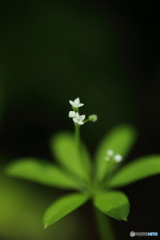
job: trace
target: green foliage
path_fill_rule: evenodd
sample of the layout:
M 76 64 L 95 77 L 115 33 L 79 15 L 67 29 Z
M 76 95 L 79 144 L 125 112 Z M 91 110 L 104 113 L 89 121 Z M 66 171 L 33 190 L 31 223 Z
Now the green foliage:
M 59 163 L 69 171 L 73 174 L 74 174 L 83 179 L 88 179 L 88 174 L 86 173 L 90 172 L 90 161 L 89 154 L 84 146 L 85 145 L 81 146 L 81 150 L 83 158 L 83 162 L 82 163 L 79 159 L 79 154 L 77 154 L 77 152 L 75 140 L 74 136 L 70 133 L 65 132 L 61 133 L 60 133 L 54 136 L 51 139 L 50 143 L 51 151 L 56 158 Z
M 127 197 L 124 193 L 117 191 L 111 191 L 107 192 L 101 192 L 101 193 L 96 195 L 94 199 L 94 204 L 99 210 L 103 212 L 109 216 L 114 218 L 118 220 L 127 220 L 127 217 L 129 213 L 130 205 Z
M 62 219 L 59 224 L 55 224 L 54 228 L 48 228 L 47 231 L 44 231 L 43 226 L 41 220 L 47 206 L 49 202 L 56 200 L 57 196 L 57 191 L 53 191 L 53 189 L 48 188 L 46 190 L 35 185 L 32 185 L 27 182 L 18 181 L 17 179 L 7 177 L 2 173 L 3 165 L 0 165 L 0 239 L 11 240 L 48 240 L 59 239 L 68 240 L 73 239 L 73 235 L 80 234 L 79 224 L 81 224 L 81 220 L 76 213 L 71 214 L 65 218 Z M 0 160 L 4 161 L 2 157 Z M 52 195 L 52 201 L 50 199 Z M 61 231 L 63 227 L 64 231 Z M 63 235 L 65 230 L 65 236 Z
M 115 153 L 119 153 L 120 154 L 125 158 L 133 145 L 135 141 L 136 136 L 136 132 L 134 128 L 132 126 L 126 125 L 122 125 L 117 127 L 112 130 L 107 134 L 105 136 L 98 147 L 95 158 L 96 158 L 95 164 L 96 164 L 97 179 L 101 181 L 106 175 L 108 164 L 107 165 L 105 161 L 103 161 L 106 153 L 106 150 L 111 149 L 113 149 Z
M 158 155 L 154 155 L 150 156 L 145 156 L 138 159 L 126 165 L 113 177 L 109 183 L 109 186 L 112 187 L 121 187 L 130 184 L 134 182 L 153 175 L 158 174 L 160 173 L 160 156 Z
M 96 208 L 107 215 L 118 220 L 127 220 L 130 207 L 128 199 L 123 192 L 109 190 L 113 187 L 120 187 L 149 176 L 160 173 L 160 155 L 143 157 L 132 162 L 123 167 L 115 174 L 113 170 L 121 165 L 112 158 L 109 162 L 104 160 L 107 149 L 112 149 L 115 154 L 120 154 L 125 158 L 135 141 L 136 135 L 136 130 L 131 126 L 123 125 L 115 128 L 106 135 L 99 146 L 96 155 L 96 163 L 91 165 L 89 154 L 83 144 L 80 146 L 81 154 L 78 155 L 75 144 L 74 136 L 70 133 L 65 132 L 58 134 L 51 139 L 50 144 L 51 150 L 61 167 L 55 165 L 51 163 L 42 162 L 32 158 L 20 159 L 9 165 L 6 170 L 9 175 L 32 180 L 39 183 L 62 188 L 79 190 L 81 193 L 75 193 L 61 198 L 51 205 L 47 210 L 44 216 L 44 226 L 46 227 L 54 223 L 80 206 L 85 203 L 88 199 L 92 199 Z M 113 161 L 112 165 L 108 164 Z
M 39 183 L 56 187 L 68 189 L 79 189 L 80 187 L 80 182 L 76 179 L 71 176 L 63 169 L 54 165 L 54 164 L 49 163 L 31 158 L 26 158 L 24 159 L 20 159 L 16 162 L 14 162 L 8 166 L 7 170 L 6 170 L 8 174 L 21 178 L 32 180 Z
M 43 222 L 44 222 L 44 226 L 45 228 L 50 225 L 53 224 L 69 213 L 76 209 L 82 205 L 88 200 L 88 196 L 83 194 L 77 193 L 75 194 L 71 194 L 64 197 L 63 197 L 52 204 L 47 210 L 44 215 Z

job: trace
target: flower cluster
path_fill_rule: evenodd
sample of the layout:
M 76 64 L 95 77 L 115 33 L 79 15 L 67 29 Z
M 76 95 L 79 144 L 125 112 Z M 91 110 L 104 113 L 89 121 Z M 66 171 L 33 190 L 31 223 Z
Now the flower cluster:
M 122 160 L 122 156 L 119 154 L 114 154 L 114 151 L 112 150 L 107 150 L 106 155 L 104 159 L 106 160 L 104 161 L 109 161 L 112 157 L 114 161 L 118 163 Z
M 76 123 L 80 125 L 83 125 L 84 124 L 83 120 L 85 119 L 85 115 L 79 115 L 79 113 L 78 112 L 70 111 L 69 113 L 69 117 L 74 119 L 72 120 Z
M 81 103 L 80 104 L 80 99 L 78 98 L 77 97 L 74 101 L 70 100 L 69 101 L 70 105 L 71 104 L 73 111 L 69 111 L 69 118 L 72 118 L 74 122 L 75 123 L 79 125 L 82 125 L 87 122 L 90 121 L 94 122 L 97 121 L 98 118 L 97 115 L 95 115 L 93 114 L 88 117 L 89 118 L 85 120 L 86 116 L 87 115 L 80 115 L 79 112 L 79 107 L 83 106 L 85 104 Z

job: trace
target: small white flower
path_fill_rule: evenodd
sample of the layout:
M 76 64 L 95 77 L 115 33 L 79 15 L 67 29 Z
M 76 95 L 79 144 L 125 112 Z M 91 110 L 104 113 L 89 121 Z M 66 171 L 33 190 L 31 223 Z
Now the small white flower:
M 73 107 L 78 108 L 84 105 L 83 103 L 80 103 L 80 99 L 78 98 L 77 97 L 74 101 L 70 100 L 69 101 L 69 102 Z
M 114 159 L 117 163 L 121 161 L 122 160 L 122 156 L 120 154 L 116 154 L 114 157 Z
M 114 152 L 113 150 L 109 150 L 106 152 L 108 154 L 106 155 L 113 156 Z
M 77 113 L 76 111 L 75 116 L 73 119 L 74 122 L 80 125 L 83 125 L 84 124 L 83 120 L 85 119 L 85 115 L 79 115 L 78 111 Z
M 70 111 L 68 116 L 70 117 L 68 118 L 74 118 L 76 113 L 75 111 Z
M 97 115 L 92 114 L 92 115 L 89 116 L 89 120 L 93 122 L 97 121 L 98 118 Z

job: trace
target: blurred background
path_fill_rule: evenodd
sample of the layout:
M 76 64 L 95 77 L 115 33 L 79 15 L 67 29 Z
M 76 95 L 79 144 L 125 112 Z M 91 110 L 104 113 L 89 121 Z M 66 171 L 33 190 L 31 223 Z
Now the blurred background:
M 100 119 L 94 124 L 86 124 L 82 129 L 82 136 L 93 156 L 100 140 L 107 131 L 118 124 L 125 123 L 133 124 L 137 127 L 139 134 L 138 140 L 127 161 L 131 161 L 135 158 L 147 154 L 160 154 L 160 126 L 159 122 L 160 116 L 160 20 L 158 2 L 154 0 L 148 3 L 143 1 L 112 0 L 58 0 L 6 1 L 2 0 L 0 4 L 0 164 L 1 168 L 0 183 L 0 240 L 48 240 L 52 239 L 63 240 L 99 239 L 96 228 L 91 207 L 89 203 L 69 215 L 54 225 L 45 230 L 43 228 L 42 219 L 45 209 L 56 199 L 67 192 L 21 180 L 8 178 L 4 175 L 3 170 L 6 164 L 17 158 L 30 156 L 49 159 L 47 161 L 53 161 L 48 145 L 49 140 L 52 135 L 60 131 L 67 130 L 73 131 L 73 123 L 68 117 L 68 112 L 70 108 L 68 101 L 79 97 L 84 104 L 83 113 L 87 114 L 96 113 Z M 111 219 L 114 230 L 118 240 L 123 239 L 130 239 L 129 235 L 130 231 L 142 232 L 155 231 L 160 233 L 159 221 L 160 207 L 160 197 L 159 192 L 160 176 L 157 175 L 138 182 L 121 189 L 128 195 L 131 205 L 131 210 L 128 223 Z

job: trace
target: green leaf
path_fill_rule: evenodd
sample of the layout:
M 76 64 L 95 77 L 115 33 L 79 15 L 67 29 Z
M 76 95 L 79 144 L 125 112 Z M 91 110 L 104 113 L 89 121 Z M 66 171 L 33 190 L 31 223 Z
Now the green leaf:
M 39 160 L 37 160 L 33 158 L 23 158 L 8 165 L 6 169 L 7 174 L 17 177 L 25 179 L 30 180 L 43 184 L 67 189 L 80 189 L 81 186 L 79 182 L 68 174 L 62 169 L 59 168 L 51 163 L 43 162 Z
M 130 163 L 129 163 L 120 170 L 119 171 L 110 181 L 109 184 L 108 182 L 109 187 L 121 187 L 129 184 L 142 179 L 156 174 L 160 174 L 160 155 L 150 155 L 152 156 L 148 156 L 142 157 Z
M 69 133 L 65 132 L 61 132 L 63 133 L 59 133 L 51 138 L 50 147 L 51 145 L 51 150 L 53 154 L 56 158 L 61 164 L 64 167 L 68 170 L 75 174 L 81 178 L 88 180 L 90 173 L 91 169 L 90 162 L 89 154 L 84 146 L 85 145 L 81 146 L 81 150 L 82 154 L 81 153 L 82 161 L 80 161 L 79 156 L 78 156 L 75 144 L 75 139 L 73 135 Z
M 127 221 L 127 217 L 129 213 L 130 207 L 129 201 L 126 195 L 123 193 L 119 191 L 110 191 L 108 192 L 102 192 L 95 196 L 94 201 L 94 205 L 101 211 L 109 216 L 118 220 L 123 220 Z
M 102 180 L 103 180 L 107 172 L 107 168 L 108 164 L 107 163 L 104 159 L 106 155 L 106 151 L 110 149 L 114 151 L 115 154 L 121 154 L 124 160 L 124 158 L 125 158 L 132 147 L 135 141 L 136 136 L 136 132 L 134 128 L 132 126 L 126 125 L 122 125 L 117 127 L 112 130 L 104 137 L 99 146 L 96 153 L 96 162 L 97 180 L 101 181 Z
M 88 197 L 89 196 L 78 193 L 74 193 L 61 198 L 52 204 L 46 211 L 43 218 L 44 226 L 45 228 L 53 224 L 62 218 L 82 205 L 88 200 Z

